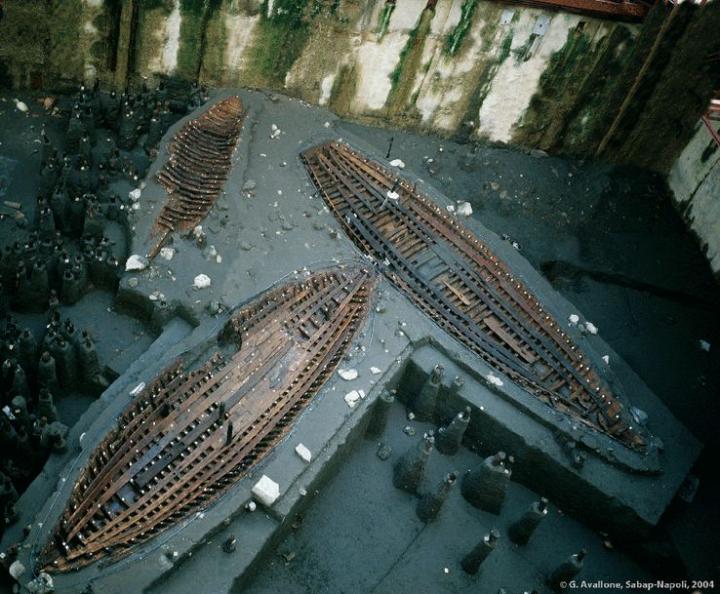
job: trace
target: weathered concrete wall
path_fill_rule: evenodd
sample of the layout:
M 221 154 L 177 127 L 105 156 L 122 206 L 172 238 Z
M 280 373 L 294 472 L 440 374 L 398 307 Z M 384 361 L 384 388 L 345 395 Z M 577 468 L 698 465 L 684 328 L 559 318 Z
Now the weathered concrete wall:
M 105 71 L 114 60 L 112 44 L 107 43 L 111 37 L 113 0 L 15 0 L 5 4 L 6 17 L 0 23 L 0 84 L 37 88 L 50 84 L 56 86 L 80 80 L 94 81 L 98 71 Z
M 668 179 L 678 206 L 691 229 L 696 233 L 704 248 L 713 271 L 720 277 L 720 150 L 704 124 L 699 123 L 696 133 L 672 168 Z M 720 131 L 720 122 L 715 122 L 715 129 Z
M 207 19 L 205 49 L 199 70 L 200 80 L 212 85 L 237 85 L 276 88 L 315 104 L 330 105 L 337 113 L 369 121 L 499 142 L 525 144 L 524 118 L 535 96 L 540 92 L 544 74 L 552 67 L 564 80 L 587 79 L 599 57 L 609 51 L 621 58 L 630 51 L 637 27 L 579 16 L 482 1 L 439 0 L 433 10 L 428 8 L 425 0 L 400 0 L 393 6 L 377 0 L 339 0 L 333 3 L 290 0 L 223 0 L 199 17 Z M 167 4 L 143 12 L 148 23 L 138 33 L 141 60 L 135 64 L 140 75 L 178 74 L 177 48 L 197 49 L 201 40 L 182 34 L 184 20 L 198 17 L 178 7 L 184 2 L 172 0 Z M 566 84 L 564 102 L 572 106 L 580 87 Z
M 459 139 L 491 141 L 593 158 L 616 117 L 619 122 L 601 157 L 667 172 L 692 135 L 693 124 L 705 108 L 714 84 L 713 67 L 704 56 L 720 49 L 720 2 L 699 7 L 686 3 L 670 19 L 671 8 L 659 2 L 641 24 L 630 24 L 485 0 L 6 0 L 6 17 L 0 24 L 0 82 L 54 89 L 82 79 L 125 87 L 143 77 L 170 76 L 217 86 L 242 86 L 274 89 L 329 108 L 343 116 L 371 123 L 437 133 Z M 620 109 L 639 76 L 639 86 L 628 109 Z M 661 30 L 662 44 L 652 51 Z M 649 53 L 656 57 L 645 65 Z
M 610 80 L 596 65 L 609 52 L 619 63 L 630 52 L 638 27 L 581 16 L 513 6 L 482 0 L 439 0 L 432 9 L 425 0 L 398 0 L 395 5 L 376 0 L 51 0 L 49 9 L 34 1 L 7 0 L 7 21 L 0 26 L 0 53 L 7 59 L 6 75 L 17 85 L 31 85 L 27 73 L 42 72 L 46 83 L 63 79 L 116 80 L 113 70 L 127 62 L 128 77 L 164 74 L 194 79 L 213 85 L 235 85 L 274 88 L 358 119 L 477 139 L 520 144 L 549 144 L 563 128 L 567 111 L 579 111 L 583 81 L 599 90 Z M 35 25 L 37 15 L 48 30 L 21 40 L 23 29 Z M 561 96 L 564 108 L 556 111 L 543 109 L 545 103 Z M 16 52 L 21 42 L 29 46 L 26 58 Z

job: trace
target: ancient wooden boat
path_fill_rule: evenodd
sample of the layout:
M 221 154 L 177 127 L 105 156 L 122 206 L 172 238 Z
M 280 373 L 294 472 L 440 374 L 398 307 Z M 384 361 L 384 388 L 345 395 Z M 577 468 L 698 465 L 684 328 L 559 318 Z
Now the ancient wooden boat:
M 374 280 L 368 271 L 353 267 L 323 271 L 268 291 L 234 313 L 214 341 L 189 361 L 178 359 L 139 392 L 80 472 L 54 535 L 40 555 L 40 566 L 51 573 L 76 569 L 104 557 L 116 558 L 213 502 L 268 453 L 289 430 L 292 423 L 336 369 L 366 319 Z
M 169 146 L 169 159 L 157 175 L 158 182 L 165 187 L 168 196 L 154 224 L 153 233 L 157 238 L 149 256 L 154 257 L 169 234 L 175 231 L 187 231 L 192 229 L 204 219 L 222 191 L 231 167 L 231 157 L 239 138 L 244 117 L 243 105 L 239 97 L 232 96 L 213 105 L 198 117 L 187 122 L 174 137 Z
M 644 451 L 647 440 L 618 396 L 603 379 L 589 359 L 528 289 L 488 247 L 442 208 L 416 190 L 415 185 L 342 143 L 330 142 L 307 150 L 302 156 L 310 175 L 321 194 L 350 237 L 361 250 L 379 261 L 386 276 L 440 326 L 484 360 L 542 401 L 588 426 L 612 437 L 634 450 Z

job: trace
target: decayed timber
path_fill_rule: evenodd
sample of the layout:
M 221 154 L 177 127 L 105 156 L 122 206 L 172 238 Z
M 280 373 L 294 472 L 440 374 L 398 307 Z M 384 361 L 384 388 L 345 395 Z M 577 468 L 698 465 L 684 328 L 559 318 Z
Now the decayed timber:
M 266 292 L 233 315 L 213 343 L 188 372 L 188 364 L 177 359 L 138 394 L 104 440 L 100 443 L 77 480 L 54 536 L 42 553 L 39 565 L 51 573 L 76 569 L 102 557 L 117 557 L 217 499 L 267 453 L 289 429 L 299 412 L 307 405 L 339 364 L 366 318 L 374 282 L 370 272 L 357 268 L 328 270 Z
M 240 135 L 244 113 L 240 97 L 232 96 L 215 104 L 198 117 L 187 122 L 169 144 L 169 160 L 157 175 L 157 179 L 166 189 L 168 196 L 154 224 L 153 233 L 157 238 L 149 256 L 154 257 L 169 234 L 175 231 L 186 231 L 192 229 L 203 220 L 222 191 L 231 166 L 231 156 Z
M 600 376 L 587 357 L 542 306 L 536 298 L 489 249 L 485 244 L 433 202 L 416 191 L 415 186 L 342 143 L 330 142 L 305 151 L 303 158 L 312 179 L 333 212 L 353 241 L 365 252 L 381 263 L 386 276 L 439 325 L 488 363 L 545 403 L 592 428 L 603 432 L 636 450 L 644 450 L 647 442 L 642 430 L 634 424 L 628 410 Z

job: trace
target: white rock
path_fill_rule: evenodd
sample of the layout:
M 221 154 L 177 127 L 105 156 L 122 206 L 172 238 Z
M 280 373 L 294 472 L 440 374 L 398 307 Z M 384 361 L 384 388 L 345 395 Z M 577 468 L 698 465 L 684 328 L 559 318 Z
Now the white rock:
M 344 395 L 344 399 L 346 403 L 351 409 L 355 407 L 361 398 L 360 391 L 354 390 Z
M 574 326 L 578 324 L 580 319 L 580 317 L 576 314 L 571 314 L 568 318 L 569 323 Z
M 20 111 L 24 113 L 28 113 L 29 109 L 26 103 L 17 99 L 14 99 L 14 101 L 16 108 Z
M 370 369 L 371 374 L 376 375 L 378 375 L 382 373 L 382 371 L 380 368 L 372 366 Z
M 387 193 L 387 198 L 391 200 L 396 201 L 399 199 L 399 195 L 398 193 L 391 190 L 390 189 Z
M 472 215 L 473 211 L 471 206 L 469 202 L 461 202 L 457 208 L 457 212 L 459 215 L 468 217 Z
M 609 359 L 610 361 L 609 355 L 604 355 L 603 357 L 602 355 L 602 360 L 607 364 L 609 364 Z
M 133 202 L 137 202 L 140 199 L 141 195 L 141 191 L 138 187 L 129 192 L 128 196 Z
M 49 574 L 42 572 L 35 579 L 26 585 L 27 590 L 33 594 L 51 594 L 54 590 L 54 583 L 52 578 Z
M 144 257 L 137 254 L 133 254 L 127 259 L 125 269 L 127 271 L 140 271 L 145 269 L 148 265 L 148 260 Z
M 197 225 L 193 230 L 193 234 L 195 238 L 198 238 L 203 236 L 204 234 L 202 225 Z
M 503 385 L 503 381 L 492 373 L 489 373 L 486 377 L 487 380 L 492 384 L 499 387 Z
M 263 474 L 259 481 L 252 487 L 252 493 L 263 505 L 270 506 L 279 498 L 280 492 L 278 484 L 267 476 Z
M 196 289 L 203 289 L 211 286 L 211 281 L 210 277 L 204 274 L 199 274 L 194 278 L 193 285 Z
M 353 368 L 349 369 L 338 369 L 338 375 L 343 379 L 347 381 L 351 381 L 357 379 L 358 375 L 359 375 L 357 370 Z
M 699 341 L 699 346 L 703 351 L 708 352 L 710 351 L 711 347 L 711 343 L 705 340 L 701 339 Z
M 595 335 L 599 332 L 597 328 L 593 323 L 585 321 L 585 327 L 587 331 L 591 334 Z
M 455 207 L 455 206 L 451 204 L 446 206 L 446 210 L 450 213 L 455 213 L 456 208 Z
M 19 560 L 15 560 L 10 566 L 8 571 L 10 575 L 13 579 L 18 580 L 24 573 L 26 568 Z
M 640 408 L 633 406 L 630 407 L 630 412 L 632 416 L 637 423 L 644 426 L 648 419 L 648 414 Z
M 174 248 L 168 247 L 163 247 L 160 251 L 160 256 L 164 259 L 168 261 L 172 260 L 174 256 L 175 252 Z
M 146 385 L 145 382 L 141 382 L 130 391 L 130 396 L 135 396 L 140 393 L 144 389 Z
M 329 121 L 327 121 L 324 123 L 324 127 L 326 128 L 330 128 L 331 125 Z
M 255 502 L 254 501 L 250 501 L 245 505 L 245 509 L 250 512 L 254 512 L 257 508 L 257 506 Z
M 303 444 L 301 443 L 295 447 L 295 451 L 300 458 L 307 463 L 311 462 L 312 456 L 311 451 Z
M 390 163 L 391 166 L 396 167 L 400 169 L 404 169 L 405 167 L 405 163 L 400 159 L 393 159 Z

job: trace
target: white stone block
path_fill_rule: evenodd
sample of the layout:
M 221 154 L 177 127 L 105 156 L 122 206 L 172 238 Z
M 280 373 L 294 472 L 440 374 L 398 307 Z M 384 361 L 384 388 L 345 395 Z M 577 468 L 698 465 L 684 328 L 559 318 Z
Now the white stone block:
M 354 408 L 362 397 L 358 390 L 353 390 L 345 395 L 344 399 L 347 404 L 350 408 Z
M 460 202 L 457 208 L 457 214 L 468 217 L 472 215 L 473 211 L 471 206 L 469 202 Z
M 210 277 L 204 274 L 198 274 L 194 279 L 193 286 L 197 289 L 201 289 L 206 288 L 211 286 L 211 281 Z
M 301 443 L 296 446 L 295 451 L 300 458 L 307 463 L 311 462 L 312 456 L 312 452 L 303 444 Z
M 274 481 L 264 474 L 252 489 L 252 493 L 263 505 L 270 506 L 279 498 L 280 494 L 279 485 Z
M 353 368 L 348 369 L 339 369 L 338 374 L 343 380 L 350 381 L 357 379 L 358 375 L 358 371 Z
M 148 266 L 148 262 L 146 258 L 137 254 L 133 254 L 127 259 L 125 269 L 127 271 L 137 271 L 144 270 Z

